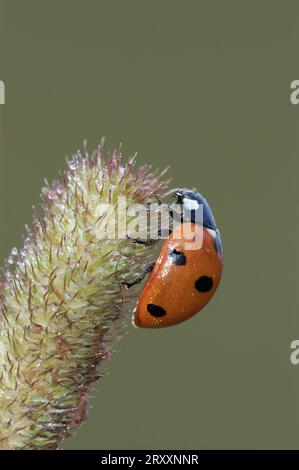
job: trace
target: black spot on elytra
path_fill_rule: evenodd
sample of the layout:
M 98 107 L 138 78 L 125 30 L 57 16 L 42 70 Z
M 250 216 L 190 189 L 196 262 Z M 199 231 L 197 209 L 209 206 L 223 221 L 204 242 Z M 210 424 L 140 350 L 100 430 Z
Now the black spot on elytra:
M 202 276 L 195 282 L 195 286 L 196 288 L 199 292 L 209 292 L 212 288 L 213 284 L 213 280 L 211 277 L 207 276 Z
M 170 257 L 173 264 L 179 266 L 186 265 L 187 261 L 185 254 L 178 250 L 174 249 L 170 251 L 169 256 Z
M 166 310 L 165 310 L 161 307 L 157 305 L 153 304 L 148 304 L 147 307 L 148 312 L 153 316 L 156 317 L 161 317 L 165 315 L 166 315 Z

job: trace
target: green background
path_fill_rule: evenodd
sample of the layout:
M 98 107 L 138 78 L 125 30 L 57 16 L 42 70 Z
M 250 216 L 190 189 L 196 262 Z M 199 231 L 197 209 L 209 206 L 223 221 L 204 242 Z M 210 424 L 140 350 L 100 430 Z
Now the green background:
M 1 265 L 13 246 L 20 246 L 25 223 L 30 223 L 33 204 L 37 203 L 44 176 L 51 181 L 64 166 L 64 157 L 80 147 L 85 137 L 94 148 L 103 134 L 107 137 L 107 148 L 111 149 L 121 141 L 126 155 L 138 151 L 140 163 L 148 162 L 160 167 L 171 165 L 172 186 L 196 187 L 209 199 L 222 233 L 225 255 L 225 266 L 223 280 L 215 298 L 199 315 L 179 326 L 158 331 L 128 329 L 108 367 L 109 374 L 97 384 L 88 420 L 74 437 L 63 444 L 65 449 L 276 448 L 299 448 L 299 368 L 290 364 L 290 342 L 299 337 L 298 260 L 298 235 L 299 106 L 290 104 L 290 82 L 299 78 L 299 5 L 297 1 L 126 0 L 72 1 L 0 0 L 0 79 L 6 83 L 6 104 L 0 107 L 0 175 Z

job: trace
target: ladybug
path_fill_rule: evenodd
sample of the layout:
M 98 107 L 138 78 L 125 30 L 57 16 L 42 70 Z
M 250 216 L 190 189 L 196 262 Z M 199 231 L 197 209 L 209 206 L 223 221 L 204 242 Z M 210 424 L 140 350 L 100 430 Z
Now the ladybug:
M 220 282 L 223 266 L 223 255 L 220 234 L 210 207 L 204 197 L 195 190 L 177 189 L 174 194 L 177 203 L 181 204 L 191 215 L 188 220 L 183 220 L 181 224 L 176 227 L 163 244 L 157 260 L 146 271 L 151 273 L 142 291 L 134 311 L 133 325 L 138 327 L 151 328 L 159 328 L 179 324 L 192 316 L 202 309 L 212 298 Z M 190 239 L 196 235 L 201 236 L 202 243 L 200 249 L 190 249 Z M 195 223 L 197 210 L 202 207 L 200 223 Z

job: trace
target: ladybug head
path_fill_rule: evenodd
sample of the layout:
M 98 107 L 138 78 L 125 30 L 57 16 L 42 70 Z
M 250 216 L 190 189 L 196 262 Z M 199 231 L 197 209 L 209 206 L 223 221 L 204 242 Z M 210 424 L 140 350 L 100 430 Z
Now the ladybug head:
M 182 205 L 191 215 L 190 219 L 193 223 L 195 220 L 195 215 L 200 206 L 204 207 L 203 208 L 202 219 L 202 224 L 204 227 L 217 231 L 217 226 L 214 217 L 210 208 L 206 200 L 200 193 L 195 190 L 186 189 L 185 187 L 180 189 L 176 189 L 173 195 L 176 199 L 176 203 Z

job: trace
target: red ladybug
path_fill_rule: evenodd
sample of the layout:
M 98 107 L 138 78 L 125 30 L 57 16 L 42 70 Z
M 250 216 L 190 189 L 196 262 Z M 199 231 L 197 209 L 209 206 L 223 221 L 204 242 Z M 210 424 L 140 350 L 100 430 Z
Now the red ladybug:
M 190 211 L 191 217 L 175 228 L 163 245 L 157 260 L 140 296 L 134 313 L 133 324 L 138 327 L 153 328 L 159 328 L 174 325 L 184 321 L 198 312 L 207 304 L 214 294 L 220 282 L 223 265 L 223 258 L 220 234 L 210 208 L 207 202 L 200 193 L 186 189 L 180 189 L 175 192 L 176 201 Z M 198 249 L 190 249 L 190 237 L 195 235 L 202 236 L 202 246 Z M 202 205 L 202 215 L 200 223 L 195 223 L 197 210 Z

